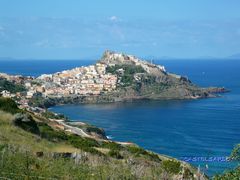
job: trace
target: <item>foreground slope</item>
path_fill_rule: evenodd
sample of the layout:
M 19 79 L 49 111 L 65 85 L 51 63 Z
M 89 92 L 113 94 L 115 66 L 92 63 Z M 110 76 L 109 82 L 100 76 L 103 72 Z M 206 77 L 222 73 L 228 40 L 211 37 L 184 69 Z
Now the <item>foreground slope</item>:
M 198 174 L 196 170 L 186 163 L 167 157 L 159 155 L 141 148 L 135 145 L 122 145 L 111 141 L 105 140 L 88 138 L 75 135 L 69 132 L 64 131 L 46 118 L 35 115 L 29 112 L 18 109 L 14 104 L 12 100 L 0 98 L 1 105 L 0 118 L 0 176 L 5 178 L 16 179 L 106 179 L 177 179 L 181 178 L 186 179 L 191 179 L 199 177 L 206 180 L 205 176 Z

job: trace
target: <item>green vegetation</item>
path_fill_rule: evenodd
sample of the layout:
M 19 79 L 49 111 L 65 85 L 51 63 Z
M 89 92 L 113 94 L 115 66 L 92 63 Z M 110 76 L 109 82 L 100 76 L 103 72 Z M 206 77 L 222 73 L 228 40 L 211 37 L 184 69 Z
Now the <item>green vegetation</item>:
M 88 138 L 84 138 L 74 135 L 70 135 L 68 140 L 71 144 L 72 145 L 77 148 L 81 149 L 87 152 L 89 152 L 93 154 L 103 155 L 105 154 L 103 154 L 99 151 L 95 149 L 95 147 L 99 147 L 99 143 L 96 140 Z
M 40 114 L 46 118 L 55 119 L 69 120 L 67 119 L 69 118 L 64 115 L 62 114 L 57 114 L 50 111 L 46 111 Z
M 0 176 L 9 179 L 163 179 L 166 177 L 171 180 L 173 176 L 163 165 L 162 160 L 159 155 L 153 153 L 136 146 L 131 145 L 122 145 L 115 142 L 97 140 L 90 138 L 81 137 L 62 130 L 57 126 L 58 124 L 43 117 L 38 116 L 26 111 L 17 112 L 19 110 L 14 102 L 8 99 L 1 98 L 1 108 L 9 111 L 0 111 Z M 165 156 L 163 159 L 167 159 Z
M 119 69 L 123 69 L 124 70 L 124 74 L 131 75 L 132 75 L 136 73 L 144 73 L 145 71 L 141 66 L 131 65 L 125 65 L 127 64 L 120 65 L 116 64 L 115 66 L 108 66 L 106 70 L 107 73 L 116 74 L 118 74 L 117 70 L 118 71 Z
M 95 147 L 99 147 L 99 143 L 96 140 L 88 138 L 83 138 L 79 136 L 70 134 L 69 135 L 63 132 L 64 131 L 55 130 L 46 124 L 42 123 L 39 124 L 40 134 L 41 138 L 44 138 L 50 141 L 55 142 L 64 142 L 69 144 L 76 148 L 95 154 L 102 155 L 99 151 L 95 149 Z
M 131 174 L 128 166 L 122 166 L 117 163 L 115 164 L 107 162 L 104 163 L 104 159 L 96 157 L 97 163 L 92 167 L 90 163 L 80 159 L 79 163 L 71 159 L 62 158 L 60 157 L 56 158 L 45 156 L 39 158 L 30 152 L 26 150 L 22 149 L 18 150 L 13 146 L 8 146 L 0 150 L 0 162 L 4 162 L 0 164 L 0 177 L 4 177 L 7 179 L 19 180 L 20 179 L 27 179 L 31 180 L 40 179 L 77 179 L 81 180 L 100 179 L 137 179 L 137 177 Z
M 108 154 L 110 156 L 117 159 L 123 159 L 123 157 L 120 153 L 120 151 L 116 150 L 110 150 Z
M 145 157 L 150 160 L 158 162 L 162 161 L 161 160 L 158 155 L 147 151 L 139 147 L 135 146 L 128 146 L 127 148 L 129 152 L 133 154 L 137 157 L 141 156 Z
M 86 127 L 85 131 L 88 132 L 93 132 L 98 134 L 102 134 L 103 132 L 103 130 L 99 128 L 94 126 L 89 125 L 87 126 Z
M 240 174 L 240 167 L 236 167 L 238 168 L 228 171 L 227 170 L 224 174 L 220 175 L 217 175 L 213 177 L 213 180 L 239 180 Z
M 25 130 L 26 131 L 30 132 L 34 134 L 40 134 L 40 132 L 37 124 L 33 119 L 31 115 L 19 113 L 15 115 L 13 121 L 14 125 L 19 127 Z
M 18 107 L 16 103 L 11 99 L 10 98 L 6 98 L 0 97 L 0 110 L 13 114 L 22 112 Z
M 102 142 L 101 146 L 102 148 L 106 148 L 112 150 L 119 151 L 123 149 L 123 145 L 122 147 L 121 145 L 114 142 Z
M 46 98 L 39 96 L 35 96 L 29 100 L 29 105 L 33 107 L 37 107 L 46 108 L 50 107 L 56 104 L 56 100 L 50 98 Z
M 229 179 L 234 180 L 239 180 L 240 174 L 240 165 L 237 165 L 239 166 L 234 169 L 229 171 L 227 171 L 221 175 L 217 175 L 212 179 L 217 180 L 231 180 Z M 240 144 L 239 144 L 237 145 L 236 145 L 232 152 L 230 156 L 230 160 L 238 161 L 239 163 L 240 159 Z
M 81 127 L 84 132 L 85 130 L 85 132 L 90 134 L 94 133 L 98 134 L 102 136 L 105 136 L 105 131 L 102 129 L 92 125 L 86 124 L 84 125 L 81 126 Z
M 123 64 L 123 65 L 108 66 L 106 70 L 107 73 L 110 73 L 118 75 L 120 82 L 118 86 L 123 88 L 130 87 L 135 91 L 138 95 L 147 96 L 151 99 L 151 96 L 156 96 L 153 94 L 160 94 L 165 90 L 169 88 L 171 86 L 166 82 L 158 82 L 157 77 L 157 76 L 146 73 L 144 69 L 140 66 Z M 133 76 L 137 75 L 136 76 L 136 77 Z
M 50 141 L 55 142 L 59 142 L 63 141 L 68 140 L 68 137 L 67 136 L 63 131 L 59 131 L 55 130 L 51 127 L 45 123 L 38 123 L 38 125 L 40 133 L 40 137 L 43 138 L 44 138 Z
M 145 76 L 144 76 L 143 80 L 142 80 L 144 84 L 149 85 L 156 83 L 156 76 L 151 75 L 147 75 Z
M 181 166 L 180 162 L 173 160 L 164 160 L 162 163 L 163 169 L 170 174 L 178 174 L 181 170 Z
M 21 92 L 26 91 L 25 87 L 23 85 L 14 83 L 7 80 L 3 78 L 0 78 L 0 91 L 6 90 L 12 93 Z
M 132 65 L 128 65 L 124 64 L 122 65 L 108 66 L 106 70 L 107 73 L 116 74 L 118 74 L 119 75 L 121 80 L 122 86 L 124 86 L 124 87 L 132 85 L 134 82 L 134 74 L 139 73 L 145 73 L 145 70 L 140 66 Z M 122 73 L 118 71 L 121 69 L 124 71 Z
M 233 160 L 240 161 L 240 144 L 237 144 L 234 148 L 230 156 L 230 159 Z

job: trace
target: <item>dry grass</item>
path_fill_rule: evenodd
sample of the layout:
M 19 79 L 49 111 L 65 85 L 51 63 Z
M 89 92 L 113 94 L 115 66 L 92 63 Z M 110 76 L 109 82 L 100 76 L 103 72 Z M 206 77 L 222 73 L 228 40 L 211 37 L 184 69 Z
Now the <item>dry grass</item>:
M 8 113 L 1 111 L 0 112 L 0 142 L 1 144 L 5 144 L 5 143 L 14 145 L 29 149 L 30 149 L 34 152 L 40 151 L 49 152 L 77 152 L 78 150 L 72 146 L 65 143 L 55 143 L 41 138 L 29 132 L 24 131 L 24 130 L 13 125 L 12 122 L 14 116 Z
M 13 115 L 9 113 L 4 112 L 0 110 L 0 125 L 5 124 L 10 124 L 11 123 L 13 119 Z

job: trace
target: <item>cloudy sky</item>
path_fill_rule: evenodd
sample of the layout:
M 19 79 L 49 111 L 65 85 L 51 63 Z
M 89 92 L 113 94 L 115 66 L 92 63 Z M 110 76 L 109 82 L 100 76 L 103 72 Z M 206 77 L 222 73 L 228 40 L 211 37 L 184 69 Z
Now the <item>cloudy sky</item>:
M 120 1 L 108 0 L 0 0 L 0 57 L 24 58 L 45 59 L 74 59 L 99 58 L 104 50 L 108 49 L 132 54 L 143 57 L 167 57 L 186 58 L 209 57 L 226 57 L 235 54 L 240 53 L 240 0 L 234 0 L 150 0 L 122 0 Z

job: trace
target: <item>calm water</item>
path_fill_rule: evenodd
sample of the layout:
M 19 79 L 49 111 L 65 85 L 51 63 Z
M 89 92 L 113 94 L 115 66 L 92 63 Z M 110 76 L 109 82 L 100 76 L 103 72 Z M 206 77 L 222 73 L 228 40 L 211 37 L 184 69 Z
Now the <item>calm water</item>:
M 176 158 L 200 156 L 207 157 L 217 157 L 228 156 L 235 144 L 240 142 L 240 61 L 228 60 L 212 60 L 192 61 L 174 60 L 166 61 L 158 61 L 158 63 L 165 65 L 168 71 L 177 73 L 188 76 L 193 82 L 202 86 L 222 86 L 231 89 L 231 93 L 223 94 L 221 98 L 217 98 L 187 101 L 170 101 L 106 104 L 94 105 L 72 105 L 53 107 L 52 110 L 56 112 L 64 113 L 72 119 L 76 121 L 78 120 L 90 123 L 104 128 L 109 136 L 116 140 L 134 142 L 147 149 L 160 153 L 176 157 Z M 22 62 L 0 61 L 0 72 L 5 72 L 15 74 L 33 75 L 36 76 L 42 73 L 50 73 L 77 66 L 90 64 L 93 62 L 85 61 L 26 61 Z M 208 164 L 209 168 L 206 172 L 211 175 L 214 174 L 232 166 L 232 164 L 225 162 L 190 162 L 196 166 L 200 165 L 202 167 Z

